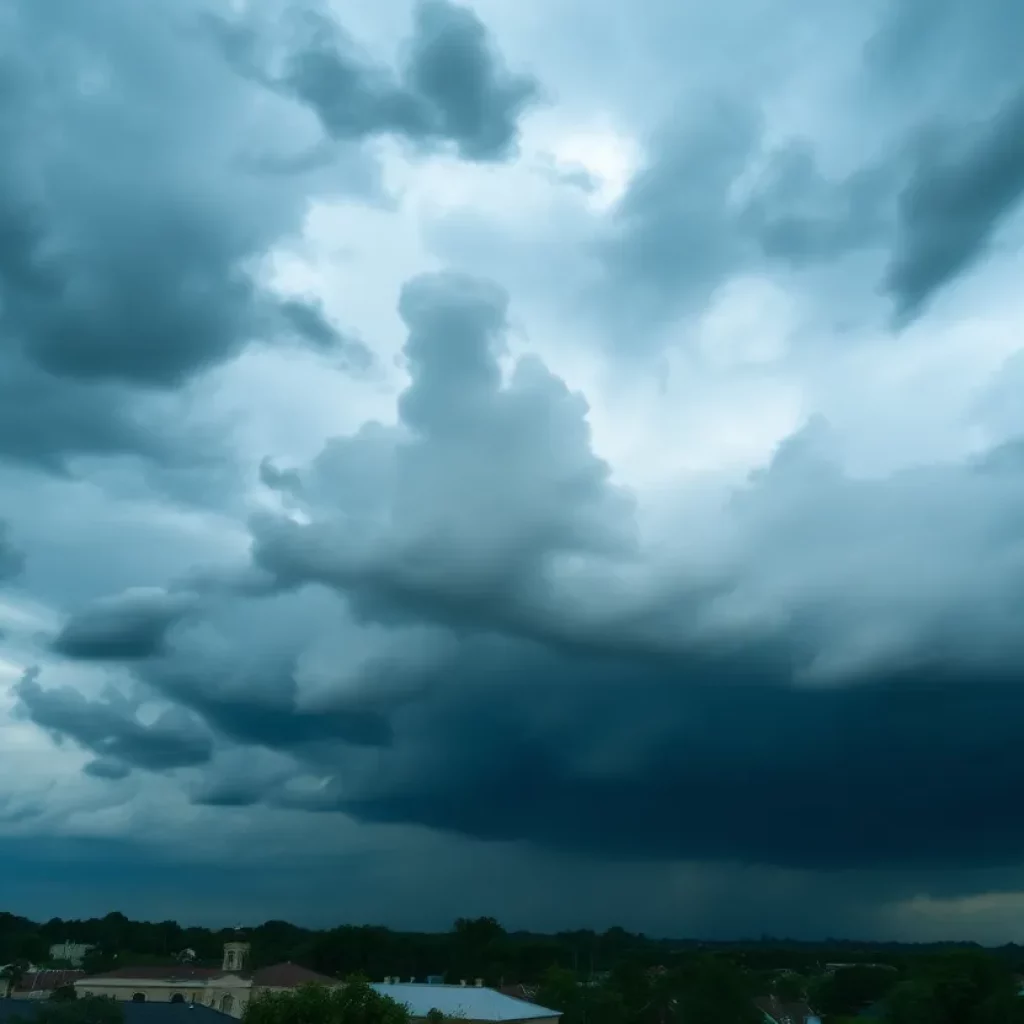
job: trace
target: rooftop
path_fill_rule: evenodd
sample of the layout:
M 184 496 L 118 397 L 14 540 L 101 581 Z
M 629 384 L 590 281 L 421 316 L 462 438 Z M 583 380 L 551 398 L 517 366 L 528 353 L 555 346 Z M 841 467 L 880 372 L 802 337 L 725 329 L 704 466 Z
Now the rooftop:
M 121 979 L 146 981 L 187 982 L 191 981 L 204 983 L 214 978 L 230 975 L 251 979 L 255 986 L 285 988 L 297 987 L 303 984 L 314 983 L 329 985 L 336 983 L 335 979 L 324 976 L 299 965 L 287 962 L 268 966 L 254 971 L 225 971 L 221 968 L 197 967 L 186 964 L 119 967 L 110 971 L 86 977 L 82 972 L 75 972 L 80 988 L 86 988 L 90 980 Z
M 15 987 L 15 992 L 46 991 L 52 991 L 61 987 L 71 985 L 78 979 L 84 976 L 84 972 L 80 970 L 68 969 L 45 969 L 34 971 L 30 971 L 23 974 Z
M 149 1002 L 143 1003 L 124 1002 L 118 1004 L 123 1011 L 125 1024 L 231 1024 L 234 1018 L 206 1006 L 196 1005 Z M 25 1001 L 0 999 L 0 1024 L 32 1024 L 40 1007 L 47 1006 L 47 1000 Z
M 469 1021 L 485 1021 L 496 1022 L 529 1020 L 562 1016 L 561 1012 L 506 995 L 493 989 L 471 986 L 410 983 L 372 983 L 372 989 L 405 1005 L 412 1017 L 425 1018 L 431 1009 L 437 1009 L 447 1016 L 454 1015 Z

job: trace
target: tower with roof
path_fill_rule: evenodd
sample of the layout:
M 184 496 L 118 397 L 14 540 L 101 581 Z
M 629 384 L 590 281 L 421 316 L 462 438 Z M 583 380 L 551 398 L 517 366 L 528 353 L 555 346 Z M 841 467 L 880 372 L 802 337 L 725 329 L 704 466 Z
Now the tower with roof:
M 249 957 L 251 946 L 245 933 L 239 925 L 234 931 L 229 941 L 225 942 L 222 968 L 224 972 L 238 973 L 245 970 Z

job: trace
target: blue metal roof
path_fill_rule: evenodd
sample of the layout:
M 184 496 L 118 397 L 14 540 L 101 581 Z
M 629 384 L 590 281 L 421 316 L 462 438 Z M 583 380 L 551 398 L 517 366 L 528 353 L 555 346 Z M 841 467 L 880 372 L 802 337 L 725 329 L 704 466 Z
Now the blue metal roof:
M 449 1016 L 454 1016 L 470 1021 L 501 1022 L 561 1017 L 561 1012 L 508 996 L 489 988 L 470 986 L 406 983 L 373 983 L 371 988 L 407 1006 L 411 1017 L 424 1018 L 433 1008 Z
M 157 1002 L 138 1002 L 118 1002 L 123 1011 L 125 1024 L 228 1024 L 235 1019 L 208 1006 Z M 0 1024 L 17 1024 L 23 1020 L 27 1024 L 34 1020 L 36 1011 L 41 1006 L 54 1005 L 47 1000 L 0 999 Z

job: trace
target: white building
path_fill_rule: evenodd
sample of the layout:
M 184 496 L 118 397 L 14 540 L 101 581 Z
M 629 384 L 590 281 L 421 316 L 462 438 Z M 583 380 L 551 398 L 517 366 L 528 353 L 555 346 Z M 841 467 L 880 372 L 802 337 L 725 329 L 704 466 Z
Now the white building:
M 291 963 L 283 963 L 252 971 L 246 970 L 250 947 L 244 940 L 225 943 L 221 968 L 204 968 L 185 963 L 158 966 L 120 967 L 112 971 L 80 978 L 73 984 L 79 996 L 102 996 L 125 1002 L 183 1003 L 206 1006 L 239 1018 L 252 997 L 267 991 L 283 991 L 311 983 L 338 985 L 337 981 Z
M 62 943 L 52 945 L 49 950 L 49 956 L 51 960 L 59 960 L 68 961 L 74 968 L 81 965 L 85 957 L 94 947 L 93 945 L 66 941 Z

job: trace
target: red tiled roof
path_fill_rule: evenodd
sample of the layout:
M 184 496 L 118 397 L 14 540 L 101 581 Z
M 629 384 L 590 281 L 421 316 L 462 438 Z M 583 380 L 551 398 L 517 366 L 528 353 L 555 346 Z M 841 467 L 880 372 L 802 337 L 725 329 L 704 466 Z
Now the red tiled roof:
M 245 978 L 251 978 L 255 987 L 291 988 L 310 983 L 334 984 L 336 980 L 317 973 L 299 965 L 290 963 L 280 963 L 250 972 L 226 972 L 220 968 L 209 968 L 181 965 L 124 966 L 104 973 L 90 976 L 89 980 L 113 979 L 117 978 L 156 981 L 205 981 L 228 974 L 236 974 Z M 82 978 L 84 972 L 67 972 Z
M 110 978 L 121 978 L 145 980 L 205 980 L 225 973 L 222 969 L 196 967 L 185 964 L 169 965 L 127 966 L 90 976 L 97 979 Z
M 15 992 L 40 991 L 51 991 L 74 983 L 78 978 L 83 977 L 85 972 L 81 970 L 63 969 L 55 969 L 25 973 L 15 988 Z
M 285 962 L 259 969 L 252 974 L 252 984 L 256 987 L 292 988 L 311 983 L 322 984 L 337 984 L 335 979 L 319 974 L 304 967 L 289 962 Z

